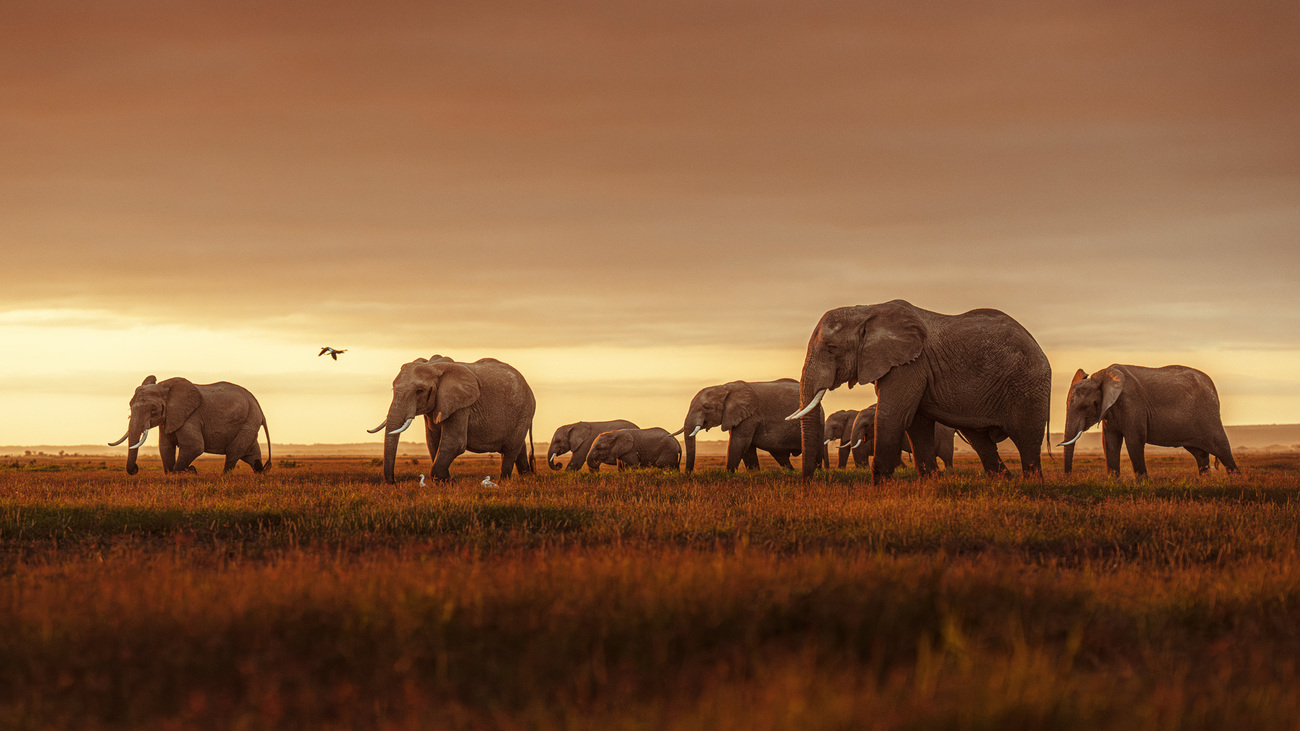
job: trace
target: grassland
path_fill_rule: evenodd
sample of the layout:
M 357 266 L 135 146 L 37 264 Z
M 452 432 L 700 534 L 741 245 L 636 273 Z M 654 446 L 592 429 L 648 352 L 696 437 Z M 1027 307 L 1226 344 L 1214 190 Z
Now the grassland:
M 1196 477 L 1190 457 L 1152 459 L 1150 481 L 1107 480 L 1094 458 L 1071 480 L 986 480 L 969 461 L 936 480 L 901 479 L 876 488 L 854 471 L 806 482 L 774 470 L 728 477 L 715 468 L 687 476 L 652 473 L 540 474 L 488 490 L 477 483 L 491 462 L 462 459 L 454 468 L 464 478 L 419 489 L 408 460 L 405 481 L 386 487 L 370 460 L 298 460 L 267 472 L 166 476 L 151 468 L 129 478 L 117 462 L 22 459 L 0 466 L 0 728 L 232 728 L 429 727 L 773 729 L 784 728 L 1298 728 L 1300 714 L 1300 455 L 1243 456 L 1244 475 Z

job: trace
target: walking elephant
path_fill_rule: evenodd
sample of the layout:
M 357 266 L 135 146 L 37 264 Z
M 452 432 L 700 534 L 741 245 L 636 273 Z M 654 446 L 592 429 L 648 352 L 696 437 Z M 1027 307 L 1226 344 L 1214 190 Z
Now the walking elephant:
M 656 427 L 644 429 L 630 428 L 607 431 L 597 436 L 590 448 L 586 462 L 590 471 L 597 472 L 601 464 L 618 465 L 619 470 L 641 467 L 652 467 L 677 471 L 681 461 L 681 448 L 677 440 L 664 429 Z
M 823 443 L 823 419 L 815 413 L 824 393 L 841 385 L 876 383 L 877 405 L 872 471 L 874 482 L 891 476 L 898 465 L 905 434 L 911 439 L 918 471 L 924 476 L 936 470 L 934 422 L 940 422 L 960 430 L 970 441 L 989 474 L 1005 471 L 995 444 L 1009 437 L 1018 449 L 1024 474 L 1041 474 L 1040 453 L 1048 419 L 1051 375 L 1049 361 L 1030 333 L 1011 317 L 994 309 L 978 309 L 954 316 L 927 311 L 900 299 L 885 303 L 832 309 L 824 314 L 811 334 L 800 383 L 800 406 L 788 419 L 801 419 L 804 451 Z M 805 461 L 803 474 L 811 477 L 816 465 Z
M 419 358 L 403 365 L 393 382 L 393 395 L 386 420 L 370 433 L 385 429 L 383 474 L 387 484 L 395 483 L 394 468 L 400 434 L 408 428 L 417 416 L 424 416 L 427 442 L 432 462 L 431 477 L 437 480 L 450 480 L 449 466 L 456 457 L 467 451 L 477 453 L 501 452 L 501 478 L 508 478 L 516 467 L 521 474 L 533 472 L 532 425 L 536 404 L 533 392 L 522 375 L 516 369 L 496 359 L 486 358 L 468 364 L 436 355 L 429 359 Z
M 578 471 L 585 462 L 593 441 L 602 433 L 622 429 L 635 429 L 639 428 L 635 423 L 625 420 L 611 420 L 596 422 L 582 421 L 561 426 L 557 428 L 550 441 L 547 458 L 548 464 L 552 470 L 566 469 L 573 471 Z M 573 452 L 567 466 L 562 468 L 554 459 L 568 452 Z
M 856 465 L 865 467 L 874 451 L 875 417 L 877 408 L 874 404 L 859 412 L 852 426 L 850 448 Z M 955 444 L 956 429 L 936 422 L 934 428 L 936 457 L 944 462 L 946 469 L 952 469 Z M 903 452 L 912 453 L 911 439 L 904 439 L 901 446 Z M 1006 469 L 1004 464 L 1001 469 Z
M 794 469 L 789 459 L 793 455 L 804 455 L 805 470 L 820 463 L 824 448 L 820 436 L 815 444 L 801 444 L 799 426 L 785 421 L 784 415 L 799 405 L 799 381 L 787 378 L 766 382 L 735 381 L 702 389 L 692 400 L 682 429 L 672 435 L 686 433 L 686 473 L 694 470 L 696 434 L 717 426 L 730 433 L 727 457 L 727 472 L 734 472 L 743 459 L 748 470 L 759 469 L 757 449 L 766 450 L 785 469 Z M 821 426 L 822 410 L 817 406 L 812 412 Z
M 823 454 L 828 467 L 829 465 L 829 448 L 832 441 L 838 440 L 838 469 L 845 469 L 850 455 L 855 421 L 859 414 L 859 410 L 839 410 L 827 416 L 824 427 Z M 855 459 L 855 466 L 863 466 L 867 463 Z
M 1081 369 L 1075 374 L 1068 393 L 1065 432 L 1064 470 L 1068 475 L 1071 471 L 1075 443 L 1082 433 L 1100 421 L 1107 469 L 1111 475 L 1119 475 L 1121 443 L 1126 446 L 1136 476 L 1146 476 L 1144 449 L 1146 444 L 1184 448 L 1194 456 L 1200 473 L 1208 472 L 1210 455 L 1214 456 L 1231 472 L 1238 471 L 1221 419 L 1217 390 L 1208 375 L 1191 367 L 1172 365 L 1158 368 L 1113 364 L 1089 376 Z
M 127 432 L 110 447 L 129 440 L 127 471 L 131 476 L 138 472 L 137 459 L 139 448 L 145 443 L 150 429 L 160 426 L 159 445 L 164 472 L 195 471 L 192 462 L 203 453 L 221 454 L 226 457 L 223 473 L 229 473 L 241 459 L 259 473 L 270 467 L 271 446 L 265 417 L 255 397 L 243 387 L 227 382 L 197 385 L 182 377 L 170 378 L 160 382 L 151 374 L 137 388 L 130 402 L 130 414 Z M 268 443 L 267 463 L 263 464 L 257 439 L 259 427 L 265 432 Z

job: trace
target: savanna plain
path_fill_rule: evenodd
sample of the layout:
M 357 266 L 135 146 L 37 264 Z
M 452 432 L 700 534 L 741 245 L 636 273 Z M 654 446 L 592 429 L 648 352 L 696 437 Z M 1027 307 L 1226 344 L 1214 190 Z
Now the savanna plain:
M 1242 474 L 1198 476 L 1188 455 L 1150 458 L 1151 480 L 1106 478 L 1099 457 L 1082 458 L 1068 481 L 1050 459 L 1045 480 L 986 479 L 971 456 L 935 479 L 918 480 L 912 472 L 876 487 L 865 472 L 833 471 L 809 482 L 775 469 L 727 476 L 713 457 L 693 476 L 652 472 L 551 473 L 539 458 L 542 473 L 482 487 L 495 460 L 461 458 L 452 483 L 417 486 L 428 460 L 403 459 L 397 486 L 386 486 L 371 459 L 282 459 L 263 476 L 203 462 L 197 475 L 164 475 L 155 461 L 130 478 L 118 459 L 19 458 L 0 464 L 0 728 L 663 728 L 704 729 L 852 728 L 1283 729 L 1300 725 L 1300 453 L 1241 454 Z

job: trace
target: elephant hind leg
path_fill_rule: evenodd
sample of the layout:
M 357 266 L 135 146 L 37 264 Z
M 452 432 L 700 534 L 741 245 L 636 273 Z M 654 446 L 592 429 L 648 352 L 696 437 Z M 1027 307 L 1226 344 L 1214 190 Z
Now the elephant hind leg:
M 914 465 L 919 475 L 926 476 L 937 471 L 936 454 L 934 439 L 934 421 L 917 413 L 907 431 L 907 435 L 910 442 Z
M 979 457 L 986 474 L 990 476 L 1006 474 L 1008 470 L 998 454 L 996 444 L 986 432 L 980 431 L 963 432 L 969 437 L 970 444 Z
M 768 450 L 770 454 L 781 467 L 788 470 L 793 470 L 794 468 L 791 461 L 791 452 L 780 450 L 774 451 Z
M 1199 473 L 1203 475 L 1208 473 L 1210 464 L 1209 453 L 1205 450 L 1198 447 L 1188 446 L 1183 448 L 1190 453 L 1195 459 Z
M 1022 436 L 1013 438 L 1012 442 L 1016 447 L 1021 460 L 1022 475 L 1026 477 L 1035 476 L 1042 478 L 1041 457 L 1042 433 L 1031 436 Z

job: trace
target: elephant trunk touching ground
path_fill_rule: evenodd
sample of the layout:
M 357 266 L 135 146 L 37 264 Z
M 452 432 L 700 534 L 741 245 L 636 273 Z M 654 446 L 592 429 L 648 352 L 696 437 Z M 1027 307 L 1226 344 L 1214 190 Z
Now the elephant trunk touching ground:
M 384 425 L 384 443 L 383 474 L 385 482 L 389 484 L 395 483 L 395 463 L 401 432 L 408 428 L 416 416 L 414 401 L 399 394 L 395 394 Z
M 817 354 L 810 343 L 808 356 L 800 378 L 800 410 L 786 418 L 798 418 L 801 424 L 802 448 L 804 456 L 821 454 L 824 440 L 824 425 L 820 411 L 816 408 L 826 391 L 838 385 L 834 380 L 834 362 Z M 802 472 L 805 477 L 811 477 L 817 468 L 818 460 L 804 457 Z
M 140 448 L 147 439 L 149 430 L 149 426 L 147 422 L 148 415 L 143 413 L 137 413 L 133 411 L 129 420 L 127 432 L 118 440 L 108 445 L 115 446 L 124 442 L 128 443 L 127 473 L 134 476 L 138 471 L 137 459 Z
M 1063 446 L 1063 469 L 1065 474 L 1070 474 L 1072 470 L 1073 456 L 1077 440 L 1094 424 L 1088 424 L 1082 410 L 1071 411 L 1067 409 L 1067 419 L 1065 427 L 1064 440 L 1059 446 Z M 1069 389 L 1071 389 L 1082 380 L 1087 379 L 1087 374 L 1080 369 L 1074 376 Z M 1068 391 L 1067 393 L 1067 406 L 1068 408 Z
M 696 451 L 696 436 L 703 428 L 703 419 L 700 414 L 692 412 L 687 415 L 683 429 L 673 433 L 671 437 L 681 433 L 684 438 L 686 454 L 685 472 L 690 473 L 694 470 Z

